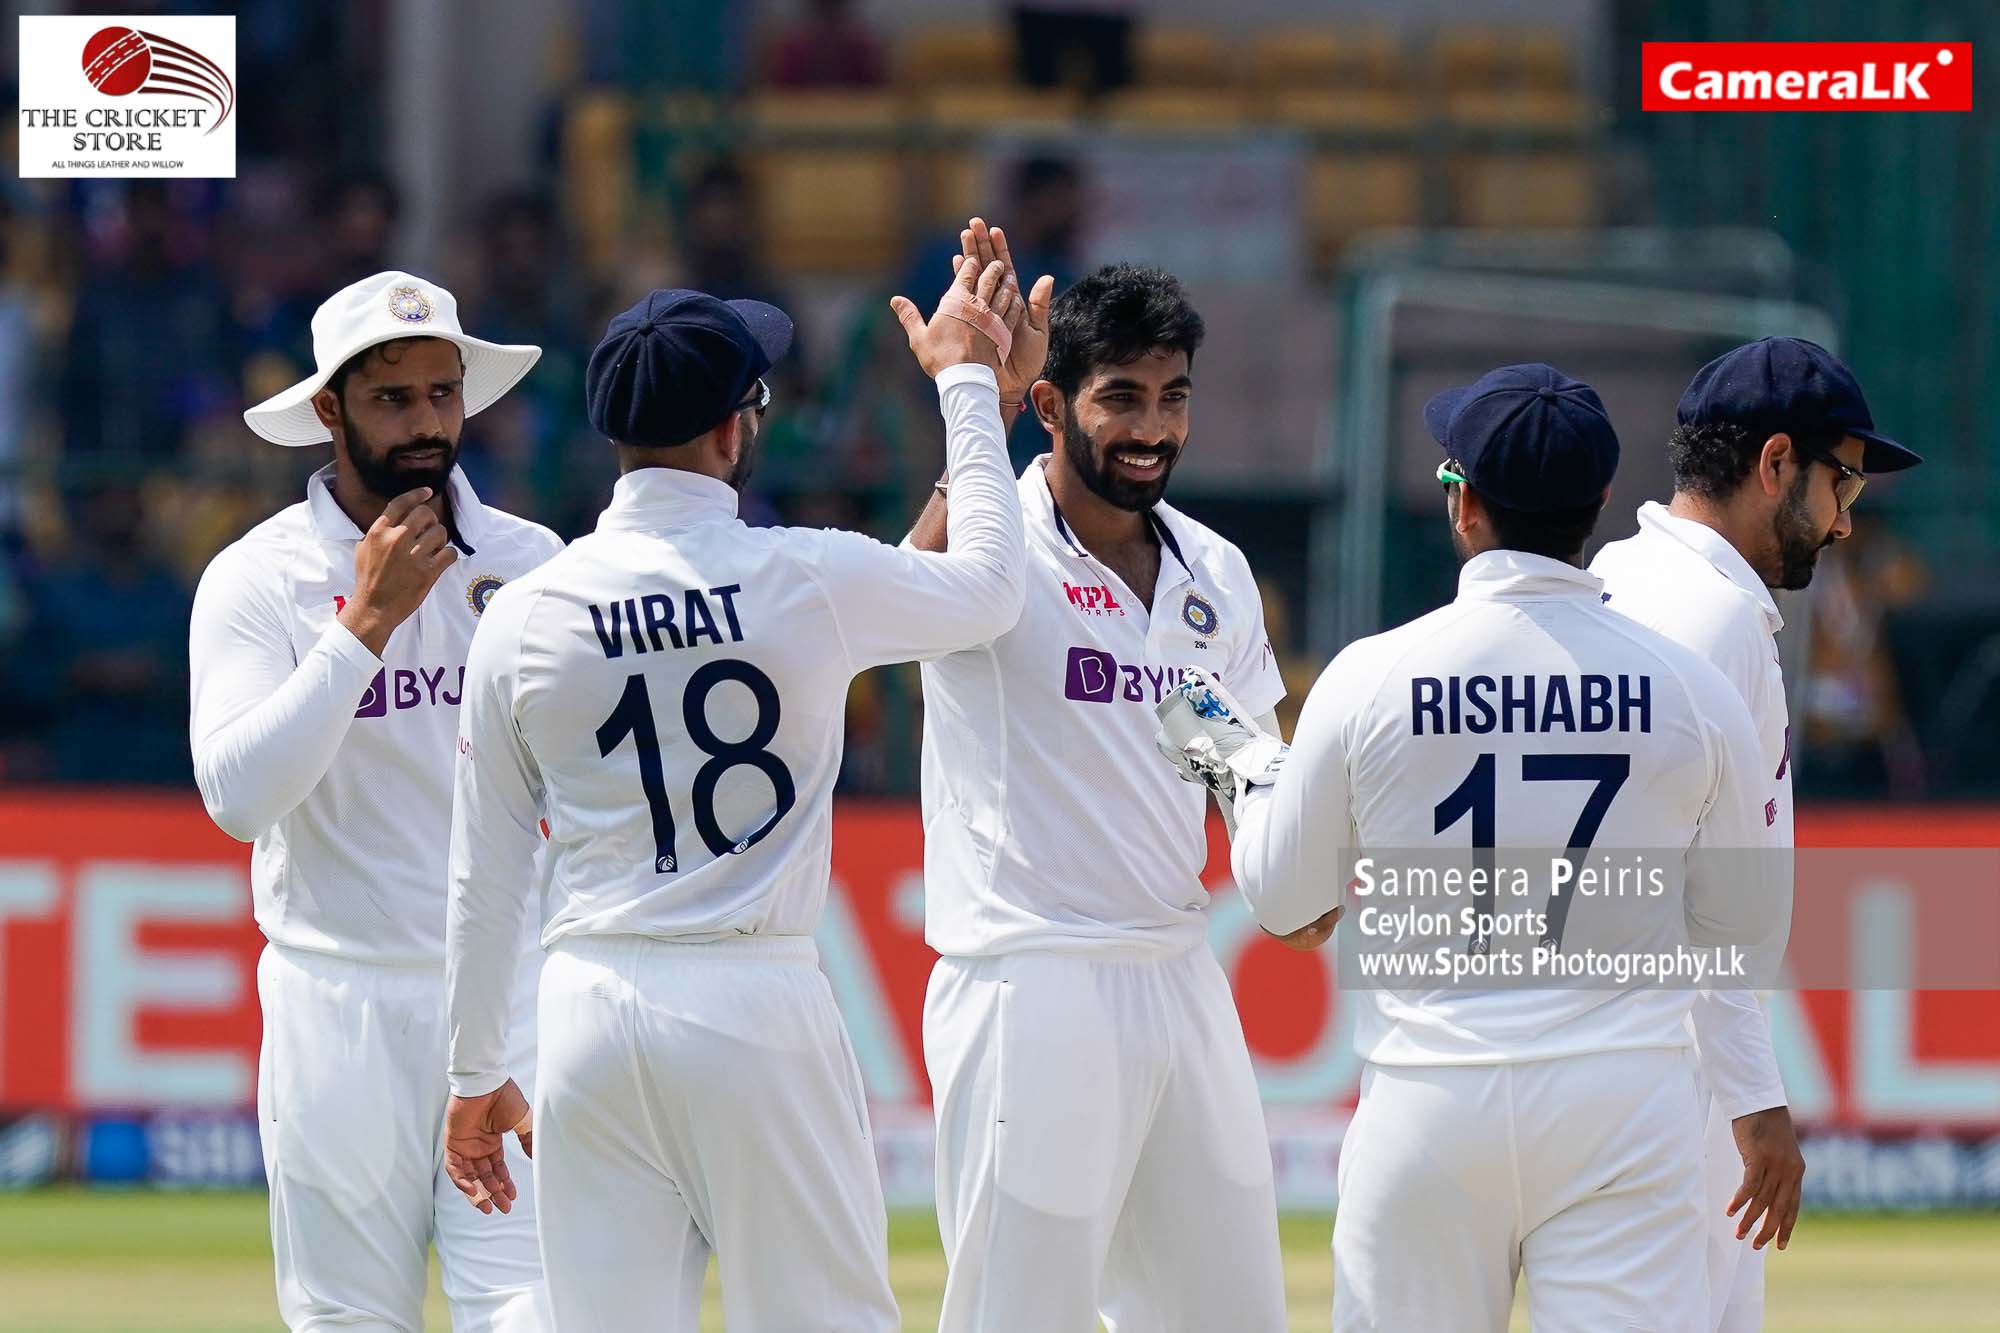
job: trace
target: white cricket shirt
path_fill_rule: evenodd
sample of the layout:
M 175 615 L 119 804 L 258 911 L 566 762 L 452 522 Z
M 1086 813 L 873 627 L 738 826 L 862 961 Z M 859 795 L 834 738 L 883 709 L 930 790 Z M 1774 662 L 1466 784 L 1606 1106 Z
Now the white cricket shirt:
M 845 702 L 853 676 L 870 667 L 943 653 L 1003 633 L 1020 614 L 1023 533 L 999 419 L 997 380 L 989 367 L 960 364 L 937 376 L 953 485 L 948 554 L 915 553 L 842 530 L 748 527 L 737 516 L 737 492 L 720 480 L 680 470 L 645 469 L 621 476 L 596 531 L 506 590 L 489 610 L 468 662 L 452 838 L 447 989 L 452 1021 L 452 1090 L 471 1096 L 501 1084 L 513 971 L 508 945 L 528 908 L 538 819 L 550 826 L 544 944 L 579 935 L 629 934 L 697 943 L 754 935 L 809 936 L 816 927 L 829 882 L 833 787 L 841 761 Z
M 494 592 L 546 561 L 562 544 L 548 529 L 484 505 L 456 468 L 447 483 L 461 551 L 416 612 L 393 631 L 379 660 L 334 617 L 354 588 L 354 556 L 362 533 L 332 497 L 330 464 L 308 480 L 307 498 L 258 525 L 214 557 L 199 583 L 190 623 L 191 746 L 197 783 L 215 823 L 236 838 L 254 842 L 251 870 L 255 919 L 272 943 L 371 963 L 441 965 L 444 956 L 447 841 L 451 820 L 452 762 L 468 647 Z
M 1739 849 L 1762 845 L 1764 803 L 1771 798 L 1748 713 L 1726 680 L 1693 653 L 1603 606 L 1599 579 L 1563 562 L 1513 551 L 1489 551 L 1464 564 L 1455 602 L 1393 630 L 1351 643 L 1325 670 L 1305 703 L 1287 761 L 1273 786 L 1254 791 L 1241 803 L 1232 857 L 1238 883 L 1264 927 L 1283 934 L 1307 924 L 1344 899 L 1337 868 L 1351 849 L 1395 851 L 1472 846 L 1480 814 L 1455 812 L 1477 766 L 1489 765 L 1491 846 L 1554 850 L 1569 846 L 1584 809 L 1611 790 L 1589 845 L 1596 849 Z M 1487 990 L 1470 986 L 1363 990 L 1355 1044 L 1365 1059 L 1388 1064 L 1460 1064 L 1526 1060 L 1624 1048 L 1685 1046 L 1691 990 L 1664 988 Z M 1689 860 L 1684 887 L 1660 897 L 1573 902 L 1573 911 L 1615 910 L 1630 937 L 1715 945 L 1761 941 L 1789 909 L 1789 897 L 1769 886 L 1724 882 L 1711 864 Z M 1609 785 L 1551 772 L 1586 766 L 1622 776 Z
M 1788 710 L 1776 635 L 1784 623 L 1769 589 L 1733 545 L 1709 525 L 1673 515 L 1659 502 L 1648 502 L 1639 509 L 1637 535 L 1603 547 L 1590 567 L 1606 583 L 1606 604 L 1689 648 L 1718 667 L 1742 697 L 1758 729 L 1764 766 L 1774 793 L 1765 821 L 1772 845 L 1789 849 L 1794 841 Z M 1704 1074 L 1728 1119 L 1786 1103 L 1766 1016 L 1752 990 L 1699 991 L 1691 1014 Z
M 1191 663 L 1216 673 L 1253 717 L 1268 713 L 1285 693 L 1265 632 L 1259 592 L 1242 552 L 1214 532 L 1162 503 L 1150 513 L 1161 546 L 1159 574 L 1149 597 L 1139 596 L 1077 543 L 1057 509 L 1038 458 L 1020 475 L 1019 494 L 1028 529 L 1026 602 L 1018 624 L 997 638 L 925 664 L 922 768 L 927 943 L 944 955 L 986 955 L 1025 949 L 1084 951 L 1143 947 L 1173 954 L 1204 938 L 1207 790 L 1181 780 L 1157 752 L 1155 707 Z M 959 480 L 953 475 L 952 506 L 959 504 Z

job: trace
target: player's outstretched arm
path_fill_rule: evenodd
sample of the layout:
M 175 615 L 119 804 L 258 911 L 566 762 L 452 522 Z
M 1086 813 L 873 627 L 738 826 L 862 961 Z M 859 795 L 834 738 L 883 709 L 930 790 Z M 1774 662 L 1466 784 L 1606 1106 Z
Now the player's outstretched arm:
M 1003 437 L 1010 430 L 1045 362 L 1049 335 L 1049 309 L 1053 296 L 1054 276 L 1041 275 L 1026 297 L 1019 324 L 1013 327 L 1011 348 L 997 367 Z M 1019 279 L 1003 229 L 987 226 L 983 220 L 975 217 L 961 233 L 962 254 L 953 258 L 954 279 L 963 275 L 964 265 L 973 264 L 977 273 L 996 260 L 1005 267 L 1004 283 L 1019 291 Z M 948 467 L 904 542 L 911 549 L 940 553 L 948 549 L 948 492 L 950 471 Z
M 1340 904 L 1340 867 L 1353 839 L 1345 737 L 1347 700 L 1352 690 L 1342 659 L 1336 658 L 1308 694 L 1283 767 L 1274 783 L 1252 787 L 1236 805 L 1237 825 L 1230 853 L 1234 878 L 1260 926 L 1270 933 L 1306 944 L 1330 932 Z
M 499 1147 L 500 1134 L 514 1129 L 526 1149 L 532 1145 L 525 1101 L 504 1068 L 514 983 L 533 888 L 543 791 L 539 768 L 516 726 L 513 704 L 525 616 L 537 599 L 534 591 L 515 585 L 495 595 L 477 629 L 467 660 L 455 773 L 446 928 L 446 995 L 451 1103 L 447 1124 L 447 1167 L 455 1183 L 481 1211 L 508 1211 L 514 1193 Z
M 800 566 L 828 598 L 852 672 L 892 662 L 932 658 L 990 641 L 1014 626 L 1024 601 L 1025 533 L 1017 486 L 1009 468 L 999 419 L 996 369 L 1006 351 L 992 340 L 994 320 L 1019 322 L 1025 307 L 1004 293 L 1004 266 L 996 261 L 975 278 L 964 263 L 930 321 L 923 321 L 906 297 L 893 302 L 920 365 L 936 379 L 945 426 L 948 461 L 954 480 L 951 551 L 932 553 L 888 545 L 851 532 L 820 533 Z
M 329 770 L 376 672 L 389 634 L 422 600 L 454 553 L 434 515 L 423 504 L 431 492 L 422 488 L 394 499 L 357 546 L 356 592 L 312 650 L 295 664 L 289 617 L 274 571 L 246 547 L 233 548 L 212 562 L 198 586 L 190 627 L 190 740 L 197 785 L 217 826 L 241 841 L 253 841 L 301 803 Z

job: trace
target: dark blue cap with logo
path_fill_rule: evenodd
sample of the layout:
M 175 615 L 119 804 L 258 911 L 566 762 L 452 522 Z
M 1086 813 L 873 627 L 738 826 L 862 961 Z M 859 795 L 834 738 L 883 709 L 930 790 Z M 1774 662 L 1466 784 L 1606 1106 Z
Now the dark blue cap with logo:
M 1449 457 L 1462 465 L 1468 484 L 1483 498 L 1510 509 L 1534 512 L 1579 509 L 1601 500 L 1616 471 L 1620 444 L 1598 394 L 1588 385 L 1539 362 L 1495 368 L 1470 385 L 1439 392 L 1424 407 L 1425 424 Z
M 788 350 L 793 336 L 793 322 L 778 308 L 752 300 L 724 301 L 696 290 L 656 290 L 612 319 L 588 362 L 585 381 L 588 418 L 593 428 L 613 440 L 632 445 L 668 446 L 685 443 L 720 425 L 746 399 L 758 379 Z
M 1921 456 L 1875 431 L 1872 417 L 1856 378 L 1840 360 L 1820 345 L 1796 337 L 1767 337 L 1739 347 L 1708 363 L 1695 375 L 1679 401 L 1676 418 L 1682 426 L 1727 422 L 1762 433 L 1758 443 L 1776 433 L 1803 435 L 1810 442 L 1830 447 L 1850 434 L 1864 441 L 1862 471 L 1869 473 L 1893 472 L 1920 464 Z

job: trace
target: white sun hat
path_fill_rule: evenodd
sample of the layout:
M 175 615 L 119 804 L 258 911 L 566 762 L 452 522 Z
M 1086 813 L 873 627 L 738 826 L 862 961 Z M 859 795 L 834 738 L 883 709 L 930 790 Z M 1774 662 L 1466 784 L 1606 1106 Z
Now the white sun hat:
M 314 374 L 244 412 L 245 423 L 261 437 L 284 446 L 304 446 L 328 442 L 331 437 L 310 402 L 345 361 L 372 346 L 407 337 L 437 337 L 456 343 L 464 357 L 463 412 L 468 418 L 496 402 L 526 374 L 542 354 L 538 346 L 495 344 L 468 336 L 461 330 L 454 296 L 444 287 L 403 272 L 394 271 L 375 274 L 339 291 L 320 306 L 311 321 L 316 369 Z

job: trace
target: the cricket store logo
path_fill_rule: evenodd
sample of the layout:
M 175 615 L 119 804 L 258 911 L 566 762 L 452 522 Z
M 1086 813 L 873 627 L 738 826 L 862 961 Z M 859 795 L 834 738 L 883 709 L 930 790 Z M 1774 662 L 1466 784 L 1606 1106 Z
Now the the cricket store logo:
M 19 20 L 19 173 L 21 177 L 234 177 L 236 173 L 236 58 L 234 16 L 177 17 L 164 15 L 61 17 L 23 15 Z
M 1642 106 L 1645 111 L 1971 111 L 1973 45 L 1968 42 L 1647 42 L 1642 44 Z

